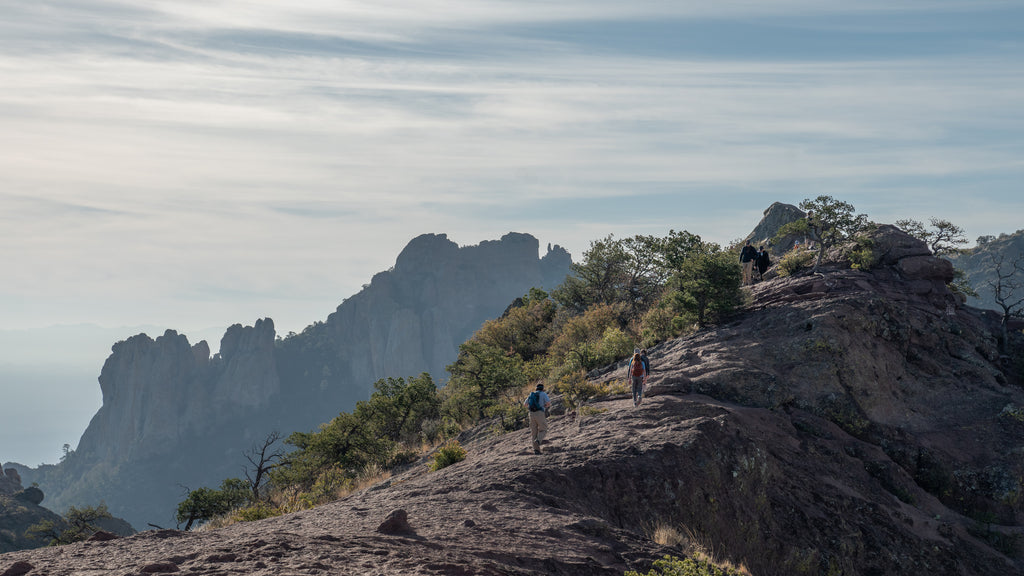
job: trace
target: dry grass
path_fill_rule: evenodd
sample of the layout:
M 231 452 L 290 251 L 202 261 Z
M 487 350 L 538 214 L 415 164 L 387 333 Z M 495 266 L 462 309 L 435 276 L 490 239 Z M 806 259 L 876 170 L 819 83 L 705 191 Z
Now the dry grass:
M 746 576 L 753 576 L 744 564 L 737 564 L 716 554 L 710 538 L 696 533 L 688 527 L 683 526 L 677 527 L 659 523 L 652 531 L 650 535 L 651 539 L 661 545 L 676 548 L 682 551 L 685 556 L 714 564 L 729 573 L 734 573 Z

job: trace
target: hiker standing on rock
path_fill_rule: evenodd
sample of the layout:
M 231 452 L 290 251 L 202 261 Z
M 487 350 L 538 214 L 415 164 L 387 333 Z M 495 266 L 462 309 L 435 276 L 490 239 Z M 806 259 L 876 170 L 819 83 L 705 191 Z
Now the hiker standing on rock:
M 541 454 L 541 444 L 546 434 L 547 429 L 546 416 L 546 411 L 550 406 L 551 402 L 549 397 L 544 390 L 544 386 L 542 383 L 537 385 L 536 390 L 529 395 L 524 402 L 529 412 L 529 425 L 531 433 L 533 448 L 535 454 Z
M 632 391 L 634 406 L 638 406 L 642 400 L 644 384 L 647 376 L 647 366 L 641 356 L 640 352 L 635 352 L 627 368 L 627 373 L 632 383 Z
M 743 285 L 748 285 L 752 283 L 752 274 L 755 261 L 758 258 L 757 249 L 752 246 L 750 241 L 748 240 L 742 250 L 739 258 L 742 268 L 742 279 Z
M 759 247 L 758 256 L 756 262 L 756 266 L 759 273 L 759 279 L 763 280 L 763 274 L 767 271 L 771 264 L 770 256 L 768 252 L 764 247 Z

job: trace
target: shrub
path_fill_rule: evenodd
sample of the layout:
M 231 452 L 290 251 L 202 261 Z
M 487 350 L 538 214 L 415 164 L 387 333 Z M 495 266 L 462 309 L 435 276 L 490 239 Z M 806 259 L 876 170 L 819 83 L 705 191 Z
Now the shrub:
M 466 459 L 467 451 L 459 444 L 457 440 L 452 440 L 441 447 L 433 456 L 429 465 L 430 471 L 436 471 Z
M 635 346 L 634 338 L 626 333 L 618 327 L 609 327 L 605 331 L 596 347 L 596 360 L 602 365 L 610 364 L 630 354 Z
M 778 273 L 780 277 L 784 277 L 792 275 L 807 268 L 811 267 L 815 257 L 815 253 L 802 249 L 788 251 L 779 261 L 778 266 Z
M 663 559 L 657 560 L 653 563 L 653 568 L 645 575 L 635 571 L 627 571 L 624 576 L 741 576 L 743 572 L 727 568 L 720 567 L 706 560 L 682 559 L 666 555 Z
M 222 482 L 220 489 L 212 489 L 204 487 L 191 491 L 186 498 L 178 505 L 176 519 L 178 523 L 185 523 L 185 531 L 189 531 L 196 521 L 203 522 L 208 521 L 217 516 L 225 514 L 249 501 L 250 493 L 248 486 L 245 481 L 237 478 L 229 478 Z
M 98 506 L 86 506 L 79 508 L 72 505 L 64 515 L 61 522 L 55 522 L 51 520 L 44 520 L 29 527 L 26 532 L 26 536 L 47 541 L 47 546 L 58 546 L 86 540 L 99 530 L 93 523 L 98 520 L 111 517 L 106 505 L 102 503 Z
M 880 260 L 880 255 L 876 253 L 874 240 L 866 236 L 858 236 L 853 246 L 850 250 L 847 256 L 851 262 L 852 269 L 867 270 L 875 268 L 878 264 Z
M 238 522 L 254 521 L 282 515 L 283 511 L 279 508 L 273 506 L 265 502 L 258 502 L 251 505 L 236 510 L 232 515 L 232 519 Z
M 301 508 L 311 508 L 320 504 L 333 501 L 339 498 L 341 494 L 351 486 L 352 480 L 342 466 L 334 466 L 322 470 L 308 491 L 299 494 L 298 498 Z
M 647 311 L 641 319 L 641 338 L 643 347 L 651 347 L 658 343 L 680 335 L 673 320 L 678 316 L 667 300 L 662 299 L 659 303 Z

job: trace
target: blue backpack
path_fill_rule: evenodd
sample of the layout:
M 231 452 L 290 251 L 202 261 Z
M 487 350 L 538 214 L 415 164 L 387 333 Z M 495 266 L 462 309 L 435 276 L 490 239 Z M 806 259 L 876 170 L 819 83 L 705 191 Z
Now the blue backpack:
M 539 392 L 535 391 L 529 395 L 528 400 L 528 408 L 531 412 L 543 410 L 539 396 Z

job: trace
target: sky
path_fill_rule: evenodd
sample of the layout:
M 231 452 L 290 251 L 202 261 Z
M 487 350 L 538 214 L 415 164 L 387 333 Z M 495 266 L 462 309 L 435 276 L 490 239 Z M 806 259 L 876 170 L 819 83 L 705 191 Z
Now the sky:
M 29 330 L 57 325 L 164 326 L 186 333 L 271 317 L 282 335 L 324 318 L 343 300 L 391 265 L 406 242 L 421 233 L 440 233 L 465 246 L 517 231 L 563 246 L 578 258 L 595 238 L 687 230 L 724 245 L 748 234 L 772 202 L 795 203 L 824 194 L 849 202 L 876 222 L 943 217 L 965 228 L 969 239 L 1024 228 L 1024 3 L 1003 0 L 749 0 L 689 1 L 380 0 L 366 1 L 189 0 L 134 2 L 96 0 L 0 0 L 0 330 Z M 18 384 L 0 381 L 0 394 Z

